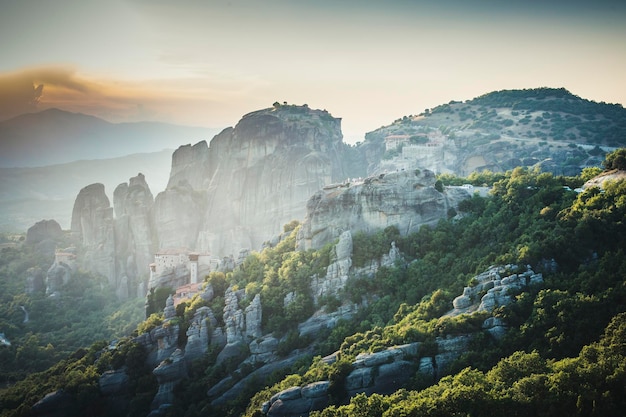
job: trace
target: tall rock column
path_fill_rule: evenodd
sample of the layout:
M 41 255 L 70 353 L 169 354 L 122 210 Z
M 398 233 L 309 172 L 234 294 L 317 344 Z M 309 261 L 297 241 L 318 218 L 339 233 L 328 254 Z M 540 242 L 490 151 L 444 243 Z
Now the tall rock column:
M 71 231 L 80 237 L 85 252 L 81 263 L 84 269 L 99 273 L 106 277 L 110 285 L 117 290 L 118 284 L 115 261 L 115 241 L 113 211 L 108 198 L 105 193 L 104 185 L 100 183 L 95 183 L 81 189 L 75 201 L 72 214 Z
M 136 295 L 138 286 L 148 278 L 148 267 L 157 248 L 157 240 L 153 220 L 153 211 L 154 199 L 143 174 L 139 173 L 136 177 L 130 178 L 129 183 L 122 183 L 114 191 L 114 203 L 116 218 L 115 222 L 117 270 L 120 280 L 118 297 L 123 298 Z M 124 288 L 123 281 L 127 281 L 128 285 Z

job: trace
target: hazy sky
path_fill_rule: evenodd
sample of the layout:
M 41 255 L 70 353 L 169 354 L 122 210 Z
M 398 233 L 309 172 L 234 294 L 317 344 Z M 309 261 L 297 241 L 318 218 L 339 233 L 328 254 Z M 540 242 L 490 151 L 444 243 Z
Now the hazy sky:
M 454 100 L 465 100 L 494 90 L 542 87 L 564 87 L 583 98 L 626 105 L 626 1 L 486 0 L 229 0 L 79 0 L 0 0 L 0 120 L 22 112 L 54 107 L 91 114 L 113 121 L 156 120 L 221 128 L 234 125 L 243 114 L 284 101 L 325 109 L 342 119 L 344 135 L 349 143 L 362 139 L 363 134 L 401 117 Z

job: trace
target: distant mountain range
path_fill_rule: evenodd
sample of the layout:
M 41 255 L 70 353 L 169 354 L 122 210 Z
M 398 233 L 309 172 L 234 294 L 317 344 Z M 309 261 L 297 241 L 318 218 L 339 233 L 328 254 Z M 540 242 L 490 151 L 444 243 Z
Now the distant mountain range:
M 24 114 L 0 123 L 0 167 L 31 167 L 61 164 L 79 160 L 114 158 L 137 153 L 154 152 L 166 149 L 175 149 L 181 145 L 211 139 L 220 129 L 183 126 L 155 122 L 111 123 L 96 117 L 78 113 L 73 113 L 57 109 L 49 109 L 36 113 Z
M 76 161 L 70 163 L 39 167 L 13 168 L 0 168 L 0 231 L 5 232 L 24 231 L 36 222 L 45 218 L 57 220 L 63 228 L 69 228 L 73 204 L 75 199 L 81 188 L 96 182 L 103 183 L 107 192 L 111 196 L 116 186 L 141 172 L 145 175 L 151 190 L 156 194 L 166 188 L 173 149 L 166 149 L 158 152 L 134 154 L 118 158 Z

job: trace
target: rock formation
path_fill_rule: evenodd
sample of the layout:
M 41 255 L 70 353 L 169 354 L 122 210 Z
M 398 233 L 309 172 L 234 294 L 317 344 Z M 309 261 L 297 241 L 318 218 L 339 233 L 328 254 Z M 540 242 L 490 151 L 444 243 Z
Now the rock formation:
M 32 267 L 27 270 L 26 273 L 27 274 L 26 278 L 25 293 L 30 294 L 40 293 L 45 291 L 45 277 L 44 273 L 42 269 L 38 267 Z
M 334 249 L 333 262 L 328 266 L 326 275 L 322 277 L 314 276 L 311 281 L 311 289 L 316 305 L 320 296 L 336 296 L 340 290 L 344 288 L 348 278 L 348 274 L 352 264 L 352 255 L 353 245 L 351 231 L 344 231 L 341 235 L 337 244 Z
M 500 277 L 507 272 L 517 271 L 517 265 L 509 265 L 505 266 L 495 266 L 480 274 L 472 279 L 470 285 L 465 287 L 462 294 L 454 299 L 453 304 L 454 309 L 448 314 L 455 315 L 476 311 L 485 311 L 491 313 L 495 308 L 510 304 L 513 300 L 511 294 L 532 285 L 539 285 L 543 283 L 543 278 L 542 274 L 536 274 L 527 266 L 527 270 L 521 273 L 513 273 L 503 278 Z M 490 324 L 488 328 L 495 326 L 495 324 Z
M 102 184 L 93 184 L 81 190 L 76 200 L 72 216 L 72 231 L 79 236 L 85 249 L 85 256 L 81 263 L 84 268 L 105 275 L 121 299 L 135 295 L 140 284 L 144 282 L 155 251 L 171 248 L 186 248 L 220 258 L 245 253 L 240 250 L 260 249 L 265 241 L 279 235 L 283 225 L 295 219 L 304 219 L 308 198 L 325 185 L 344 180 L 348 175 L 347 166 L 357 166 L 354 150 L 343 143 L 339 120 L 325 111 L 310 109 L 306 106 L 277 105 L 245 115 L 234 128 L 227 128 L 212 139 L 208 147 L 206 141 L 180 147 L 173 155 L 171 171 L 167 189 L 154 198 L 141 174 L 118 186 L 113 193 L 114 214 Z
M 206 192 L 195 190 L 187 180 L 183 179 L 157 195 L 154 206 L 154 223 L 158 238 L 158 248 L 166 248 L 181 247 L 192 248 L 196 247 L 196 242 L 201 225 L 206 204 Z
M 147 267 L 152 261 L 157 245 L 157 240 L 153 224 L 153 212 L 154 199 L 143 174 L 139 173 L 136 177 L 130 178 L 129 183 L 122 183 L 114 190 L 116 268 L 119 284 L 116 289 L 119 298 L 124 299 L 130 296 L 136 296 L 138 284 L 144 281 L 147 276 Z
M 118 276 L 116 272 L 115 247 L 115 240 L 113 210 L 105 193 L 104 184 L 94 183 L 80 190 L 75 202 L 72 214 L 71 231 L 79 236 L 85 252 L 81 262 L 84 269 L 102 274 L 113 288 L 118 289 Z
M 68 283 L 69 279 L 71 278 L 71 274 L 72 270 L 67 264 L 55 262 L 51 266 L 48 270 L 46 276 L 45 282 L 46 292 L 47 295 L 57 295 L 64 285 Z
M 256 294 L 251 303 L 246 307 L 245 312 L 246 336 L 249 338 L 257 338 L 262 336 L 262 330 L 261 326 L 262 316 L 262 309 L 260 297 L 260 294 Z
M 180 147 L 173 153 L 170 176 L 168 181 L 167 190 L 183 184 L 189 184 L 192 188 L 197 190 L 206 189 L 208 185 L 207 181 L 209 177 L 208 169 L 209 149 L 206 141 L 201 141 L 193 146 L 189 144 Z
M 241 248 L 259 249 L 265 240 L 279 233 L 284 224 L 294 219 L 303 219 L 305 212 L 306 202 L 311 195 L 323 186 L 346 177 L 341 158 L 347 148 L 342 142 L 339 119 L 334 118 L 325 111 L 312 110 L 305 106 L 276 106 L 245 115 L 234 128 L 225 129 L 211 141 L 206 158 L 203 143 L 179 149 L 175 155 L 168 189 L 157 197 L 157 222 L 160 228 L 161 246 L 187 246 L 221 256 L 238 253 Z M 186 200 L 187 210 L 176 212 L 177 219 L 173 220 L 173 207 L 181 198 Z M 170 229 L 177 229 L 175 235 L 164 240 L 165 228 L 161 223 L 170 224 Z M 187 244 L 194 238 L 194 232 L 198 239 L 191 245 Z
M 422 352 L 422 344 L 418 342 L 391 347 L 375 353 L 365 352 L 358 355 L 352 363 L 352 371 L 347 375 L 344 385 L 345 391 L 349 398 L 361 392 L 369 395 L 373 393 L 390 394 L 401 388 L 418 374 L 427 380 L 435 381 L 443 376 L 447 367 L 462 354 L 466 351 L 473 335 L 459 335 L 454 337 L 436 338 L 437 354 L 433 356 L 425 356 Z M 318 381 L 302 387 L 298 386 L 288 388 L 272 396 L 270 400 L 263 404 L 260 411 L 268 417 L 287 416 L 293 417 L 309 415 L 311 411 L 320 410 L 328 405 L 330 382 L 326 381 Z
M 469 192 L 462 188 L 446 188 L 443 193 L 435 189 L 435 174 L 427 170 L 415 170 L 382 174 L 352 183 L 344 183 L 327 186 L 311 197 L 307 204 L 307 214 L 298 238 L 298 248 L 303 249 L 319 249 L 325 244 L 337 238 L 344 230 L 349 229 L 353 234 L 357 232 L 374 232 L 392 225 L 398 227 L 401 234 L 405 235 L 417 231 L 423 224 L 431 225 L 448 216 L 448 209 L 457 207 L 460 201 L 470 197 Z
M 43 220 L 38 222 L 27 230 L 26 243 L 31 244 L 36 244 L 41 242 L 45 240 L 51 240 L 55 241 L 60 239 L 63 237 L 63 233 L 61 227 L 57 221 L 53 220 Z
M 209 344 L 213 330 L 217 327 L 217 321 L 212 311 L 209 307 L 201 307 L 196 310 L 189 327 L 186 333 L 187 337 L 187 343 L 185 347 L 185 360 L 189 362 L 201 357 L 208 351 Z
M 187 377 L 187 370 L 182 351 L 177 349 L 165 360 L 164 360 L 153 370 L 153 374 L 156 376 L 159 387 L 156 395 L 151 404 L 153 409 L 165 404 L 172 404 L 174 400 L 174 388 L 178 382 Z

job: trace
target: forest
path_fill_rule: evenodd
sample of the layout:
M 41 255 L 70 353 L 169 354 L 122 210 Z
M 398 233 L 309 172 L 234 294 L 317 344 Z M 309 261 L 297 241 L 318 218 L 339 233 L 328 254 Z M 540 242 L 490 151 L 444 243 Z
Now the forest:
M 240 267 L 228 272 L 214 272 L 206 277 L 218 295 L 209 303 L 197 298 L 177 306 L 177 321 L 183 334 L 196 308 L 209 305 L 220 321 L 226 287 L 245 289 L 248 302 L 259 293 L 263 303 L 263 329 L 280 339 L 279 354 L 286 355 L 299 348 L 310 352 L 293 366 L 248 386 L 244 394 L 226 406 L 212 406 L 205 392 L 227 375 L 240 379 L 251 371 L 233 362 L 216 363 L 217 352 L 211 350 L 190 368 L 189 377 L 177 386 L 175 403 L 167 411 L 167 416 L 241 415 L 259 417 L 262 404 L 282 389 L 322 380 L 330 381 L 328 407 L 310 416 L 371 416 L 580 415 L 622 416 L 626 401 L 626 211 L 626 181 L 608 181 L 604 185 L 577 192 L 584 182 L 602 172 L 597 168 L 586 168 L 579 176 L 565 177 L 526 168 L 517 168 L 505 173 L 481 172 L 462 178 L 440 175 L 440 187 L 468 183 L 491 186 L 490 197 L 472 196 L 435 227 L 422 227 L 418 233 L 403 237 L 394 226 L 371 235 L 357 234 L 353 237 L 353 266 L 357 268 L 386 254 L 394 241 L 403 257 L 393 265 L 380 268 L 373 277 L 352 276 L 341 294 L 314 302 L 310 287 L 311 276 L 322 273 L 332 261 L 332 244 L 319 250 L 295 251 L 298 222 L 285 225 L 285 238 L 277 245 L 251 254 Z M 31 416 L 31 406 L 49 392 L 62 389 L 74 399 L 68 415 L 117 416 L 147 416 L 150 412 L 150 402 L 157 390 L 156 379 L 145 365 L 146 352 L 133 340 L 136 335 L 162 323 L 162 309 L 168 289 L 148 300 L 150 316 L 142 323 L 133 320 L 134 306 L 108 304 L 105 286 L 100 286 L 97 277 L 76 274 L 61 308 L 41 294 L 27 296 L 16 278 L 40 259 L 26 248 L 2 248 L 3 332 L 22 344 L 0 348 L 5 386 L 0 392 L 0 416 Z M 356 355 L 410 342 L 421 342 L 426 355 L 436 337 L 476 333 L 467 352 L 454 362 L 439 381 L 427 381 L 416 374 L 405 387 L 389 395 L 358 394 L 348 399 L 342 385 Z M 544 274 L 545 284 L 518 292 L 513 303 L 493 311 L 510 328 L 503 339 L 495 340 L 481 330 L 484 314 L 442 317 L 472 278 L 493 265 L 527 265 Z M 296 326 L 320 307 L 330 312 L 349 302 L 360 306 L 355 316 L 314 337 L 299 338 Z M 121 413 L 97 390 L 101 373 L 123 367 L 128 371 L 130 404 Z M 624 168 L 626 148 L 609 154 L 604 163 L 605 172 Z M 48 317 L 36 325 L 21 322 L 18 306 L 25 305 L 33 316 Z M 106 308 L 106 319 L 95 325 L 97 308 Z M 296 294 L 297 302 L 285 305 L 283 301 L 288 292 Z M 338 359 L 330 364 L 320 359 L 334 352 Z M 85 333 L 64 341 L 75 327 Z

